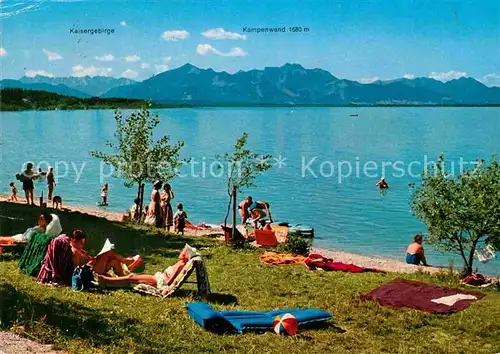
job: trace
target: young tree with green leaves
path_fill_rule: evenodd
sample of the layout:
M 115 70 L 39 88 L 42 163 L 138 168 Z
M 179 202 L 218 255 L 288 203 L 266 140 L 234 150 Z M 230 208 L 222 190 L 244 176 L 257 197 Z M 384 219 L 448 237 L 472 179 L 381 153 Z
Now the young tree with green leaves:
M 250 151 L 246 146 L 248 138 L 248 133 L 243 133 L 234 146 L 234 152 L 223 155 L 217 155 L 216 158 L 225 161 L 229 169 L 227 176 L 227 191 L 229 198 L 224 224 L 226 227 L 228 218 L 232 205 L 232 221 L 233 227 L 232 240 L 235 245 L 241 245 L 244 241 L 236 239 L 236 202 L 237 194 L 246 188 L 255 187 L 256 185 L 255 181 L 257 176 L 270 169 L 272 166 L 269 161 L 272 157 L 270 154 L 264 155 L 259 153 Z
M 122 113 L 117 109 L 114 116 L 117 126 L 114 136 L 115 141 L 109 141 L 105 144 L 115 152 L 108 154 L 97 151 L 89 152 L 92 156 L 96 157 L 114 168 L 114 176 L 125 179 L 125 186 L 129 188 L 138 183 L 138 196 L 141 200 L 139 209 L 142 210 L 141 186 L 146 182 L 151 182 L 158 180 L 165 182 L 170 180 L 178 175 L 178 168 L 185 162 L 180 159 L 180 151 L 184 144 L 183 140 L 173 143 L 169 136 L 164 136 L 157 140 L 154 139 L 154 132 L 160 121 L 157 113 L 152 114 L 146 106 L 124 118 Z
M 487 243 L 500 251 L 500 165 L 495 155 L 489 163 L 480 163 L 473 169 L 466 170 L 457 176 L 448 175 L 445 171 L 444 157 L 441 156 L 438 163 L 423 175 L 421 185 L 412 184 L 413 190 L 411 205 L 412 212 L 426 225 L 429 232 L 427 241 L 438 249 L 460 253 L 464 263 L 464 272 L 467 276 L 473 272 L 474 255 L 479 245 Z

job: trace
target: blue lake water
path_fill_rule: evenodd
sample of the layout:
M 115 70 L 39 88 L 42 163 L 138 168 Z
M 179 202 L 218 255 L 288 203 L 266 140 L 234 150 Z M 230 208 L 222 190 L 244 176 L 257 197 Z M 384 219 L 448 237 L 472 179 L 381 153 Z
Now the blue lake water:
M 270 201 L 275 219 L 315 226 L 317 246 L 340 248 L 348 251 L 402 259 L 406 247 L 415 233 L 425 232 L 425 228 L 410 212 L 408 183 L 417 182 L 425 162 L 436 160 L 440 153 L 445 153 L 446 160 L 458 171 L 461 158 L 466 162 L 489 157 L 500 150 L 500 108 L 360 108 L 356 111 L 350 108 L 209 108 L 195 109 L 158 110 L 161 120 L 157 135 L 169 134 L 174 139 L 185 140 L 183 156 L 191 157 L 193 163 L 180 171 L 186 176 L 171 181 L 178 202 L 183 202 L 192 222 L 220 223 L 224 218 L 227 202 L 225 180 L 216 176 L 221 173 L 214 161 L 214 155 L 231 151 L 238 135 L 248 131 L 250 147 L 262 153 L 269 153 L 282 160 L 281 169 L 278 165 L 258 179 L 258 187 L 244 192 L 259 200 Z M 88 111 L 2 112 L 0 130 L 2 134 L 0 184 L 2 193 L 8 193 L 8 184 L 26 161 L 32 161 L 46 171 L 47 163 L 58 168 L 59 178 L 55 193 L 62 196 L 65 203 L 94 206 L 99 199 L 101 184 L 107 181 L 110 185 L 109 198 L 110 209 L 122 211 L 132 203 L 136 190 L 124 187 L 122 181 L 110 177 L 100 178 L 100 162 L 89 155 L 89 151 L 95 149 L 106 150 L 105 142 L 113 137 L 115 123 L 112 110 Z M 456 265 L 461 264 L 459 258 L 433 251 L 426 246 L 430 264 L 447 265 L 453 257 Z M 480 271 L 500 276 L 500 259 L 483 265 L 477 262 Z M 374 186 L 382 173 L 386 176 L 391 188 L 383 196 Z M 37 197 L 46 185 L 41 182 L 35 186 Z M 108 174 L 108 166 L 102 171 Z M 357 112 L 359 117 L 350 117 Z

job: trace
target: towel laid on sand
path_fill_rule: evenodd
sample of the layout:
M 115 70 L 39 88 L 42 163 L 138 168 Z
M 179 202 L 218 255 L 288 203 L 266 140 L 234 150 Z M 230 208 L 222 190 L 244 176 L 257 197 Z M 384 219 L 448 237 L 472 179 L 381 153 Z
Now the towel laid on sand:
M 466 309 L 475 299 L 471 298 L 482 299 L 486 295 L 476 291 L 448 288 L 416 281 L 412 281 L 403 279 L 396 279 L 383 285 L 368 293 L 361 296 L 362 299 L 376 301 L 385 306 L 396 308 L 403 308 L 403 307 L 415 309 L 431 313 L 436 313 L 447 314 L 456 312 Z M 456 295 L 468 295 L 465 297 L 449 297 Z
M 311 254 L 304 262 L 307 268 L 313 270 L 318 269 L 322 269 L 326 271 L 339 271 L 355 273 L 368 272 L 377 272 L 384 273 L 384 271 L 379 270 L 372 268 L 365 268 L 357 266 L 352 264 L 348 264 L 340 262 L 335 262 L 331 259 L 318 254 Z
M 262 263 L 276 265 L 298 264 L 303 263 L 307 258 L 307 257 L 288 254 L 284 254 L 273 252 L 265 252 L 260 256 L 260 260 Z
M 340 262 L 335 262 L 331 259 L 318 254 L 312 254 L 307 257 L 298 255 L 284 254 L 272 252 L 266 252 L 260 256 L 261 263 L 276 265 L 281 265 L 298 264 L 303 263 L 310 270 L 321 269 L 327 271 L 339 271 L 355 273 L 368 272 L 379 272 L 383 273 L 384 272 L 376 269 L 360 267 L 352 264 L 348 264 Z

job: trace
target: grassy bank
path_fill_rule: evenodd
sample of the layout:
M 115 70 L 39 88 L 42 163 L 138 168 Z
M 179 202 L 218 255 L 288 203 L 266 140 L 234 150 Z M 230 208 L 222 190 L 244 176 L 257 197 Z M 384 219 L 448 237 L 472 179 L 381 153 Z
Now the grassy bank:
M 397 277 L 402 277 L 456 287 L 457 278 L 447 275 L 431 276 L 423 274 L 405 275 L 367 273 L 359 274 L 312 272 L 300 265 L 279 267 L 261 265 L 258 257 L 260 251 L 234 251 L 208 238 L 193 239 L 169 236 L 142 228 L 113 222 L 80 213 L 60 213 L 63 229 L 82 228 L 89 234 L 89 249 L 98 253 L 106 237 L 110 238 L 119 252 L 126 254 L 140 253 L 146 260 L 146 273 L 156 272 L 175 262 L 175 258 L 186 241 L 201 249 L 206 258 L 213 295 L 211 302 L 216 309 L 230 309 L 266 310 L 281 307 L 319 307 L 333 313 L 336 317 L 329 327 L 302 331 L 296 337 L 283 337 L 272 333 L 219 336 L 205 331 L 188 317 L 183 305 L 193 300 L 190 284 L 174 297 L 162 300 L 122 290 L 99 293 L 77 293 L 70 289 L 45 287 L 36 284 L 32 278 L 21 274 L 17 268 L 14 254 L 0 254 L 0 326 L 45 343 L 54 343 L 56 347 L 79 353 L 214 353 L 225 352 L 252 353 L 303 353 L 310 352 L 333 353 L 500 353 L 500 293 L 493 290 L 486 291 L 487 296 L 464 311 L 453 315 L 431 315 L 411 310 L 392 310 L 373 303 L 359 300 L 359 295 Z M 40 209 L 21 205 L 0 203 L 0 234 L 13 234 L 32 226 Z

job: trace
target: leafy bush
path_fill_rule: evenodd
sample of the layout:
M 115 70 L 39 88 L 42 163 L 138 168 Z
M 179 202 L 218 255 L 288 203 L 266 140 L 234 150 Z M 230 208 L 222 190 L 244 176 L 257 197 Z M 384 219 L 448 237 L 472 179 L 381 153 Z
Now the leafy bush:
M 309 252 L 312 246 L 312 239 L 304 237 L 294 234 L 289 234 L 286 242 L 281 244 L 277 248 L 279 252 L 285 253 L 289 253 L 299 255 L 308 255 Z

